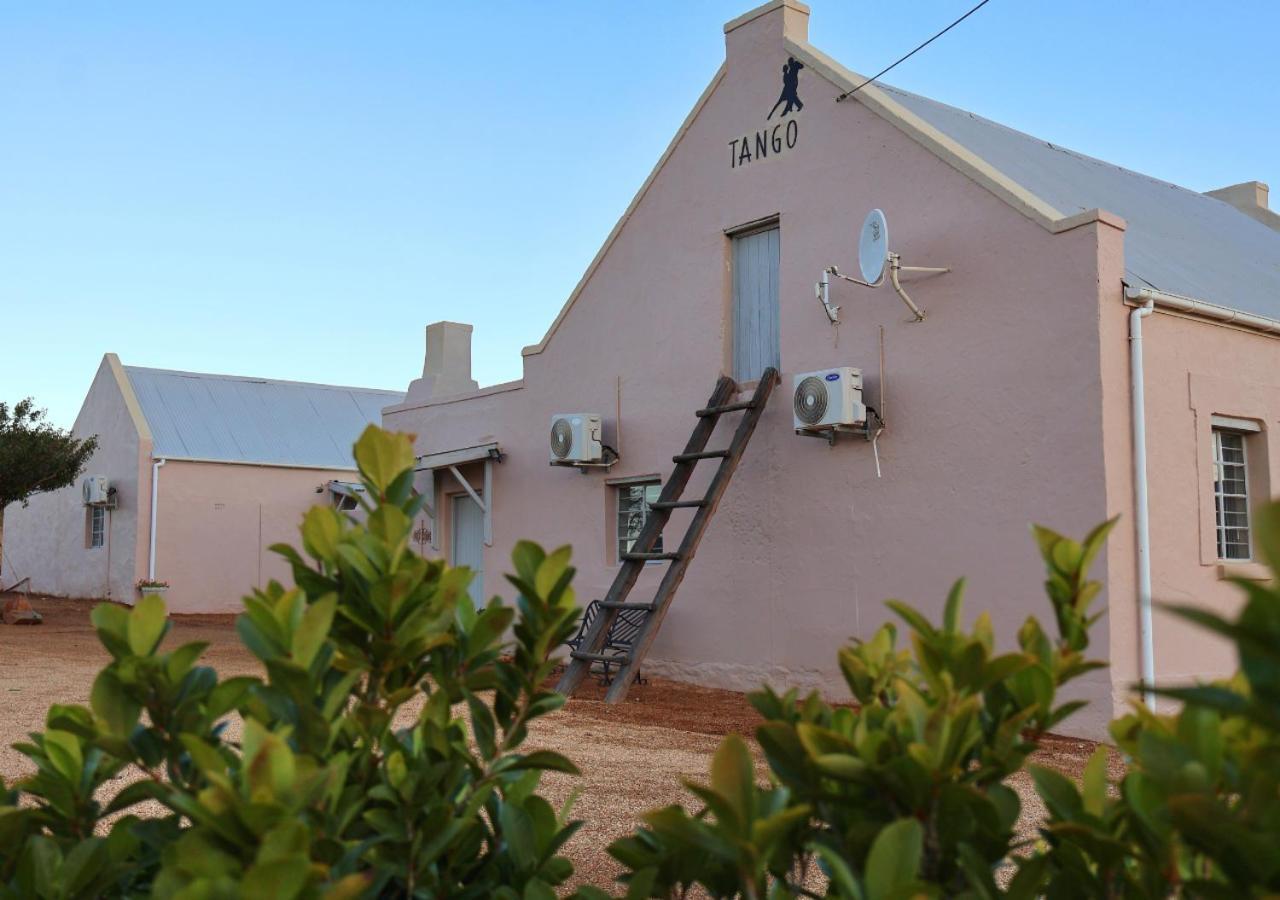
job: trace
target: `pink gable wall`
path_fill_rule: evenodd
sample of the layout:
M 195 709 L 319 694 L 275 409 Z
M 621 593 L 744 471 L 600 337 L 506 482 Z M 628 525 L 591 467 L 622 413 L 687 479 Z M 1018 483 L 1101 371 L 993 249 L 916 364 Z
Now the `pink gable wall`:
M 1034 520 L 1078 536 L 1106 516 L 1098 330 L 1099 222 L 1054 236 L 960 174 L 858 102 L 834 103 L 839 90 L 808 69 L 801 73 L 797 145 L 784 155 L 730 168 L 729 141 L 762 128 L 781 87 L 783 9 L 777 9 L 727 34 L 727 71 L 542 352 L 527 357 L 523 386 L 450 402 L 395 408 L 384 415 L 386 426 L 416 433 L 421 453 L 499 440 L 507 458 L 493 474 L 494 545 L 486 554 L 486 589 L 499 593 L 513 543 L 521 538 L 574 546 L 580 601 L 602 596 L 611 580 L 609 500 L 602 476 L 547 466 L 547 429 L 554 411 L 600 411 L 612 440 L 620 385 L 622 461 L 608 475 L 667 474 L 717 376 L 728 367 L 730 331 L 729 228 L 777 214 L 781 230 L 781 352 L 783 379 L 662 628 L 647 670 L 734 688 L 752 688 L 764 678 L 842 693 L 834 652 L 849 636 L 869 634 L 886 617 L 882 600 L 899 596 L 935 615 L 953 578 L 969 576 L 969 615 L 989 608 L 1007 641 L 1029 613 L 1048 619 L 1040 565 L 1027 527 Z M 884 478 L 877 479 L 869 444 L 844 439 L 836 447 L 792 433 L 791 374 L 840 364 L 862 367 L 875 403 L 880 325 L 886 330 L 888 430 L 880 442 Z M 953 266 L 945 277 L 912 281 L 909 290 L 930 317 L 915 325 L 889 288 L 834 287 L 844 320 L 837 337 L 813 296 L 813 283 L 825 264 L 854 269 L 854 237 L 865 213 L 877 205 L 888 214 L 893 242 L 908 264 Z M 1097 735 L 1112 711 L 1110 680 L 1104 672 L 1080 687 L 1094 703 L 1069 729 Z M 633 598 L 656 586 L 661 568 L 647 570 Z M 689 517 L 676 515 L 667 533 L 678 536 Z M 448 522 L 436 523 L 447 551 Z M 1103 621 L 1099 653 L 1109 644 Z

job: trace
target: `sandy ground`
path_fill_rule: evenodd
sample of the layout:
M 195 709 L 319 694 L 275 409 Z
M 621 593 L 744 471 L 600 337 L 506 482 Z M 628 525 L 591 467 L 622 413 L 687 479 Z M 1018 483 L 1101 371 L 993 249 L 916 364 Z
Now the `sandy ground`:
M 712 755 L 722 736 L 734 732 L 750 735 L 759 719 L 741 694 L 657 680 L 633 687 L 625 704 L 611 708 L 602 702 L 602 691 L 593 685 L 555 714 L 540 720 L 531 731 L 530 745 L 562 751 L 583 770 L 580 779 L 553 773 L 546 778 L 546 795 L 556 805 L 578 792 L 572 815 L 587 822 L 565 849 L 575 866 L 575 881 L 607 886 L 619 870 L 604 850 L 612 840 L 632 831 L 643 811 L 691 799 L 682 786 L 683 779 L 705 780 Z M 43 626 L 0 627 L 0 776 L 8 783 L 30 771 L 28 760 L 9 746 L 43 725 L 45 712 L 51 703 L 85 703 L 94 677 L 107 659 L 87 618 L 93 602 L 34 598 L 33 604 L 44 616 Z M 255 660 L 240 647 L 230 616 L 174 616 L 174 627 L 165 642 L 171 646 L 197 640 L 210 643 L 203 660 L 224 676 L 260 673 Z M 1084 741 L 1054 737 L 1036 759 L 1077 778 L 1095 745 Z M 1024 801 L 1021 831 L 1031 837 L 1044 811 L 1026 776 L 1011 782 Z

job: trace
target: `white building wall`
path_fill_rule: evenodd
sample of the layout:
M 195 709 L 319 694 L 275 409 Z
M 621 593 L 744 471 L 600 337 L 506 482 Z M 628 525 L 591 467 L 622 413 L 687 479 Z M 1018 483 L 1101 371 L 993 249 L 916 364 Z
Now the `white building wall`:
M 80 484 L 31 497 L 28 505 L 12 504 L 5 510 L 3 584 L 30 576 L 32 591 L 59 596 L 111 599 L 131 603 L 134 598 L 134 583 L 139 576 L 139 533 L 145 534 L 149 512 L 149 485 L 142 480 L 142 438 L 122 388 L 125 376 L 114 354 L 103 359 L 72 430 L 77 437 L 98 436 L 99 445 L 84 474 L 105 475 L 116 490 L 117 507 L 109 511 L 106 538 L 103 548 L 87 548 L 86 509 L 82 502 Z M 145 557 L 140 562 L 145 572 Z

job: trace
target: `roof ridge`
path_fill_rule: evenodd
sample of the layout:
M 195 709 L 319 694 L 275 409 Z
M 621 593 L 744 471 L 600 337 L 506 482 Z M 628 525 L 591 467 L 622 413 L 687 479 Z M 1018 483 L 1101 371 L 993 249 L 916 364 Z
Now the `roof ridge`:
M 274 384 L 316 388 L 340 391 L 354 391 L 363 393 L 392 395 L 404 397 L 406 392 L 386 389 L 291 380 L 256 376 L 248 376 L 219 373 L 194 372 L 192 371 L 130 365 L 126 365 L 122 368 L 128 373 L 136 371 L 205 379 L 215 379 L 266 384 Z

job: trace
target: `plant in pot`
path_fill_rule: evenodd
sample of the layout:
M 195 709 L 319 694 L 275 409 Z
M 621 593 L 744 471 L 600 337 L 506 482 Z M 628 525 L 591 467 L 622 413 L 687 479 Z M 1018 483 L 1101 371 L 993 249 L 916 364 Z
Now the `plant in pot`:
M 168 582 L 160 580 L 143 578 L 136 583 L 136 588 L 143 597 L 153 595 L 157 595 L 163 597 L 170 586 Z

